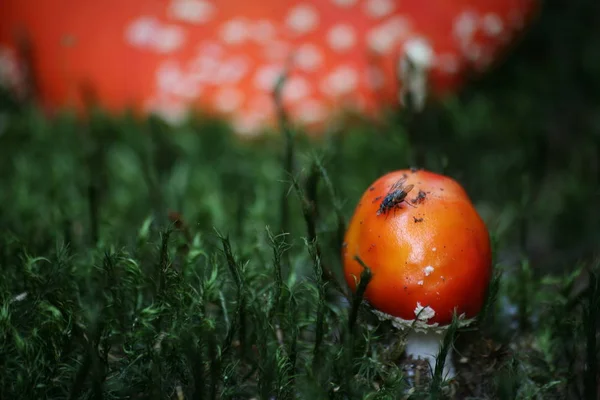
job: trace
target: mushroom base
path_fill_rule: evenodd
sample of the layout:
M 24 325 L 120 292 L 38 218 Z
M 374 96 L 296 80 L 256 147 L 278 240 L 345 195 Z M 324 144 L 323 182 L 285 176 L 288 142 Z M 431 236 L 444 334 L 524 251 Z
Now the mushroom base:
M 431 324 L 426 322 L 435 315 L 435 311 L 429 307 L 423 307 L 417 302 L 414 320 L 407 320 L 384 313 L 376 310 L 371 311 L 381 320 L 387 320 L 391 322 L 394 327 L 402 331 L 407 331 L 405 351 L 407 356 L 411 356 L 414 359 L 421 359 L 427 361 L 431 367 L 432 374 L 435 369 L 437 362 L 437 357 L 448 329 L 450 325 L 440 325 L 436 323 Z M 455 370 L 452 360 L 452 347 L 448 351 L 444 366 L 442 377 L 445 379 L 451 379 L 456 375 Z M 469 325 L 475 321 L 476 318 L 466 319 L 465 314 L 461 314 L 458 318 L 458 327 L 464 327 Z
M 406 355 L 411 357 L 414 359 L 420 359 L 426 361 L 430 366 L 432 375 L 434 373 L 437 363 L 437 357 L 442 345 L 444 339 L 445 333 L 435 332 L 436 331 L 426 332 L 417 332 L 413 330 L 409 332 L 406 338 L 406 344 L 405 349 Z M 452 359 L 452 348 L 449 348 L 447 354 L 444 364 L 442 378 L 446 379 L 450 379 L 454 378 L 456 374 Z

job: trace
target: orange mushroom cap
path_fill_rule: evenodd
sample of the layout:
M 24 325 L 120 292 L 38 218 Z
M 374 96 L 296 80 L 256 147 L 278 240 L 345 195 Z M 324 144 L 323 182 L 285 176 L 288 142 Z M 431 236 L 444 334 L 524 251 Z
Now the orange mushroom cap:
M 422 327 L 433 326 L 443 327 L 451 323 L 454 310 L 465 320 L 472 320 L 482 308 L 491 276 L 491 249 L 489 233 L 484 222 L 477 212 L 464 189 L 454 180 L 445 176 L 421 170 L 402 170 L 389 173 L 376 180 L 363 195 L 348 226 L 342 253 L 346 281 L 353 291 L 363 269 L 353 257 L 358 256 L 369 266 L 373 275 L 365 293 L 365 299 L 382 315 L 404 326 L 408 326 L 416 319 Z M 404 188 L 414 185 L 403 202 L 381 214 L 377 214 L 392 185 L 404 178 Z

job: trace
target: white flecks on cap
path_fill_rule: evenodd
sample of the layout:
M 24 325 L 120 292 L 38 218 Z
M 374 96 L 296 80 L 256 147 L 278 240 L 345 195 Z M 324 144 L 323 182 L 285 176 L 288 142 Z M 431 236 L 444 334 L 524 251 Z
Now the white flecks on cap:
M 393 50 L 397 44 L 407 36 L 410 31 L 410 23 L 404 16 L 396 16 L 375 27 L 367 33 L 367 44 L 371 50 L 381 54 L 386 54 Z
M 215 108 L 219 111 L 224 113 L 228 113 L 236 111 L 242 103 L 244 98 L 243 94 L 239 89 L 228 87 L 226 87 L 221 89 L 216 93 L 215 98 Z
M 221 63 L 218 55 L 213 52 L 203 52 L 189 63 L 188 69 L 191 76 L 199 82 L 210 84 L 214 83 Z
M 322 83 L 321 89 L 324 93 L 332 95 L 341 95 L 346 94 L 354 90 L 357 86 L 359 77 L 356 69 L 348 66 L 339 66 L 329 74 Z
M 335 51 L 340 52 L 348 50 L 354 46 L 356 39 L 356 35 L 354 29 L 350 25 L 344 24 L 337 24 L 330 29 L 327 34 L 327 40 L 331 48 Z
M 285 69 L 280 65 L 265 65 L 258 68 L 254 76 L 254 86 L 260 90 L 267 91 L 272 91 L 274 88 L 278 80 L 282 75 Z
M 344 7 L 345 8 L 353 6 L 359 1 L 357 0 L 332 0 L 332 2 L 336 5 L 340 7 Z
M 455 36 L 459 41 L 464 42 L 470 42 L 473 36 L 477 29 L 478 21 L 478 16 L 475 12 L 471 11 L 464 11 L 456 17 L 454 21 L 453 32 Z
M 314 71 L 322 64 L 323 60 L 323 56 L 320 49 L 316 45 L 307 43 L 302 45 L 296 50 L 294 58 L 295 64 L 299 68 L 305 71 L 310 72 Z
M 495 37 L 501 34 L 503 30 L 503 22 L 501 18 L 496 14 L 492 13 L 486 13 L 483 17 L 481 22 L 483 30 L 487 35 L 491 37 Z
M 425 276 L 429 276 L 434 270 L 435 269 L 431 266 L 426 266 L 423 271 L 424 271 Z
M 395 4 L 393 0 L 367 0 L 365 4 L 365 11 L 368 16 L 375 18 L 381 18 L 386 16 L 392 13 L 395 9 Z
M 418 320 L 425 321 L 427 321 L 435 316 L 435 312 L 432 308 L 428 306 L 424 307 L 418 302 L 417 301 L 417 305 L 414 311 L 414 313 Z
M 220 36 L 223 41 L 228 44 L 233 45 L 240 44 L 244 42 L 248 37 L 250 29 L 246 20 L 241 18 L 235 18 L 224 23 L 220 30 Z
M 157 52 L 162 53 L 170 53 L 177 50 L 183 46 L 185 39 L 185 31 L 180 27 L 171 25 L 169 26 L 164 26 L 156 32 L 154 39 L 154 47 Z
M 160 64 L 156 71 L 156 81 L 157 87 L 161 93 L 173 95 L 188 99 L 192 99 L 196 98 L 200 95 L 201 89 L 200 82 L 191 75 L 185 73 L 177 62 L 171 60 L 167 60 Z
M 250 32 L 249 36 L 256 42 L 261 43 L 265 43 L 273 39 L 276 35 L 276 30 L 275 26 L 271 21 L 265 20 L 258 20 L 252 24 L 250 28 Z
M 174 19 L 184 22 L 196 24 L 203 24 L 209 22 L 215 16 L 217 9 L 212 3 L 204 0 L 173 0 L 169 7 L 169 15 Z
M 220 43 L 216 41 L 206 41 L 201 43 L 197 49 L 197 54 L 199 58 L 207 57 L 211 57 L 216 58 L 221 57 L 225 53 L 224 46 Z
M 434 247 L 433 246 L 432 251 L 436 252 L 434 251 L 437 251 L 437 249 L 438 248 Z
M 379 68 L 375 66 L 370 66 L 366 68 L 365 73 L 366 83 L 367 87 L 371 89 L 376 90 L 383 88 L 385 84 L 385 75 L 383 71 Z
M 306 3 L 304 4 L 300 4 L 292 8 L 287 15 L 286 22 L 287 26 L 295 32 L 299 34 L 307 33 L 315 29 L 319 22 L 319 15 L 316 8 L 310 4 Z
M 214 81 L 215 84 L 230 84 L 239 82 L 246 74 L 250 68 L 250 64 L 248 60 L 242 56 L 232 56 L 221 63 L 217 71 Z
M 126 41 L 133 46 L 144 48 L 152 46 L 156 33 L 160 28 L 160 24 L 155 17 L 147 16 L 141 16 L 136 19 L 126 28 L 125 35 Z
M 320 122 L 325 119 L 327 114 L 325 105 L 321 102 L 313 99 L 302 101 L 295 110 L 295 114 L 300 121 L 306 124 L 311 124 Z
M 182 79 L 183 74 L 180 66 L 176 61 L 168 60 L 161 63 L 158 67 L 155 73 L 156 78 L 156 82 L 158 89 L 162 92 L 169 92 L 173 87 L 177 86 Z
M 387 29 L 389 33 L 397 39 L 401 39 L 407 36 L 410 31 L 411 27 L 410 21 L 406 16 L 397 15 L 392 17 L 383 23 L 383 26 Z
M 424 281 L 422 280 L 421 280 L 417 282 L 418 285 L 423 286 L 424 285 Z
M 367 44 L 371 50 L 381 54 L 385 54 L 391 51 L 395 43 L 395 39 L 382 27 L 377 27 L 370 30 L 367 34 Z
M 311 87 L 308 81 L 301 77 L 292 77 L 286 81 L 283 87 L 282 95 L 284 100 L 294 102 L 306 97 L 310 95 L 311 91 Z

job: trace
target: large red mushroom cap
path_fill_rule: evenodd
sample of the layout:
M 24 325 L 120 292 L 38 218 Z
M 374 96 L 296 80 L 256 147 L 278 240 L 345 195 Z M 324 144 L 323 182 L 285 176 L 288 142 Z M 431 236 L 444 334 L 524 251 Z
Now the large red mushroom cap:
M 398 96 L 408 90 L 415 94 L 418 103 L 422 104 L 430 92 L 439 95 L 456 90 L 470 70 L 485 70 L 512 41 L 535 9 L 537 0 L 461 0 L 450 2 L 443 0 L 276 0 L 258 3 L 229 0 L 172 0 L 162 2 L 143 0 L 88 2 L 72 0 L 4 0 L 0 5 L 0 44 L 18 51 L 17 41 L 26 36 L 31 44 L 33 69 L 43 103 L 52 108 L 65 105 L 81 107 L 85 104 L 82 92 L 92 93 L 102 105 L 114 111 L 129 107 L 145 112 L 158 112 L 170 120 L 179 121 L 190 107 L 201 108 L 230 118 L 238 132 L 252 134 L 275 121 L 275 110 L 271 93 L 278 78 L 286 71 L 288 77 L 282 101 L 293 120 L 311 127 L 321 125 L 340 110 L 349 108 L 372 115 L 398 102 Z

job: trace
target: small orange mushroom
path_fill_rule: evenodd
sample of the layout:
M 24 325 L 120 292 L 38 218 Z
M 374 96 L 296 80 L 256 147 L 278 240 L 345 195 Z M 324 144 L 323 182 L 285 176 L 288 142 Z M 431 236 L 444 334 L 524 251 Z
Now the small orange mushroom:
M 455 311 L 462 327 L 472 323 L 483 306 L 492 271 L 490 237 L 485 224 L 462 186 L 449 177 L 422 170 L 400 170 L 386 174 L 375 181 L 362 196 L 348 227 L 343 248 L 344 273 L 348 284 L 354 292 L 362 270 L 354 256 L 360 257 L 371 270 L 372 278 L 365 292 L 365 299 L 374 309 L 375 314 L 382 320 L 390 320 L 397 329 L 409 329 L 406 346 L 407 355 L 428 360 L 433 370 L 443 336 L 451 323 Z M 445 363 L 444 374 L 451 378 L 455 374 L 450 356 Z

